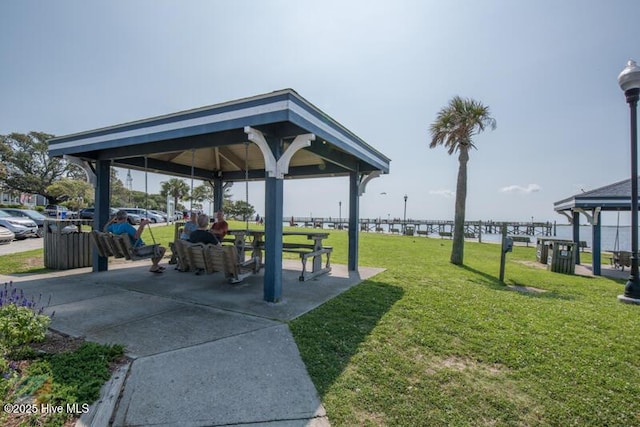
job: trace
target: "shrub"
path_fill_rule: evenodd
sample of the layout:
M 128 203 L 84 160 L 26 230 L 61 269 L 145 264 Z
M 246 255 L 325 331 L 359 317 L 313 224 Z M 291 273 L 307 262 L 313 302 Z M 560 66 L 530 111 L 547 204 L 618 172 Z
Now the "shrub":
M 44 315 L 35 313 L 29 308 L 25 306 L 18 306 L 14 304 L 0 306 L 0 350 L 5 354 L 22 346 L 29 343 L 43 340 L 50 321 L 49 317 Z
M 11 352 L 17 351 L 25 345 L 32 342 L 41 341 L 45 338 L 45 334 L 50 322 L 50 317 L 43 315 L 44 307 L 38 308 L 35 299 L 29 299 L 24 295 L 24 291 L 14 288 L 12 282 L 5 283 L 4 287 L 0 292 L 0 351 L 5 355 Z

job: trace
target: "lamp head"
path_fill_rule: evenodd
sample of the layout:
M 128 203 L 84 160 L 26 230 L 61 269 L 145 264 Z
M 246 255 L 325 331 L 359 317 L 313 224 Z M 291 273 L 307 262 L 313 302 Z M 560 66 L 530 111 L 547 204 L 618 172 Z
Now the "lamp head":
M 640 69 L 634 60 L 629 60 L 626 67 L 622 71 L 619 75 L 618 80 L 619 85 L 624 92 L 626 92 L 631 89 L 640 89 Z

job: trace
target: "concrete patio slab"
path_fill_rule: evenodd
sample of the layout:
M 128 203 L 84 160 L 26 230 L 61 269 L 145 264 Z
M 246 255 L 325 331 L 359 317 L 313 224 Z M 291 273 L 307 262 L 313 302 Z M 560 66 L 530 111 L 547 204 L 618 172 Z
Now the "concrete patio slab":
M 166 311 L 137 320 L 94 331 L 89 331 L 85 334 L 87 339 L 98 342 L 107 343 L 118 343 L 125 346 L 130 357 L 136 358 L 179 349 L 232 336 L 238 335 L 278 324 L 280 323 L 266 319 L 234 313 L 213 308 L 188 304 L 184 305 L 174 310 Z
M 89 268 L 35 275 L 1 276 L 0 280 L 11 280 L 28 295 L 52 296 L 48 312 L 56 311 L 51 325 L 53 329 L 101 343 L 125 345 L 127 354 L 134 359 L 114 414 L 113 426 L 215 426 L 219 425 L 274 426 L 328 426 L 329 422 L 287 325 L 282 323 L 302 315 L 384 269 L 362 267 L 358 273 L 347 271 L 346 266 L 334 265 L 332 272 L 306 282 L 299 282 L 299 262 L 285 261 L 283 275 L 283 301 L 274 304 L 263 301 L 262 274 L 247 279 L 239 285 L 229 285 L 219 273 L 199 276 L 170 269 L 161 275 L 148 273 L 148 261 L 114 264 L 108 272 L 91 273 Z
M 313 385 L 309 379 L 292 336 L 286 325 L 279 325 L 193 347 L 135 360 L 114 419 L 114 425 L 194 426 L 227 425 L 285 422 L 292 426 L 303 426 L 312 420 L 326 415 Z M 167 384 L 171 384 L 171 394 L 167 395 Z

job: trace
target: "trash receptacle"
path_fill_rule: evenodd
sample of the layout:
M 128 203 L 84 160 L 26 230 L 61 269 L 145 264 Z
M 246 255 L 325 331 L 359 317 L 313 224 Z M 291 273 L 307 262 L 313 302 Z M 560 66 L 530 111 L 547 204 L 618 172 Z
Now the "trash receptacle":
M 61 211 L 60 213 L 59 211 L 60 219 L 66 219 L 67 212 L 65 211 Z
M 548 250 L 547 269 L 553 272 L 568 274 L 575 274 L 575 250 L 577 246 L 576 242 L 568 241 L 553 241 L 551 242 L 544 242 L 548 244 Z
M 413 236 L 415 231 L 415 228 L 412 226 L 406 226 L 404 231 L 404 235 L 411 236 Z
M 567 241 L 562 239 L 558 239 L 554 237 L 544 238 L 546 237 L 537 238 L 536 245 L 536 259 L 539 263 L 546 264 L 548 263 L 549 249 L 553 241 Z
M 547 243 L 542 239 L 538 239 L 536 245 L 536 259 L 539 263 L 546 264 L 548 255 L 548 245 L 544 244 Z
M 45 220 L 44 231 L 44 266 L 47 268 L 62 270 L 92 266 L 92 249 L 90 237 L 90 233 L 93 220 Z

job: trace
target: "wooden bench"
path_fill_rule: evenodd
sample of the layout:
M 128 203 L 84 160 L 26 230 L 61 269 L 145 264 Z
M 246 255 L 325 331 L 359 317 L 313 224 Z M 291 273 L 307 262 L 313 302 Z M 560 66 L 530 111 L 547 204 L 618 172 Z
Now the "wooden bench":
M 515 244 L 517 242 L 522 243 L 526 243 L 527 248 L 530 242 L 531 244 L 531 240 L 529 236 L 509 236 Z
M 223 272 L 226 278 L 233 284 L 239 283 L 250 275 L 258 273 L 260 269 L 260 263 L 258 258 L 254 258 L 241 262 L 238 261 L 238 254 L 235 246 L 225 246 L 209 244 L 195 243 L 191 243 L 187 241 L 179 240 L 173 243 L 178 261 L 179 271 L 191 271 L 197 274 L 205 273 L 209 274 L 217 272 Z
M 441 238 L 448 237 L 448 238 L 452 238 L 452 232 L 440 232 L 438 233 Z
M 613 251 L 611 257 L 609 257 L 612 266 L 616 269 L 620 268 L 623 272 L 625 266 L 630 268 L 631 264 L 631 252 L 623 251 Z
M 474 233 L 464 233 L 464 238 L 469 239 L 476 239 L 476 234 Z
M 424 230 L 417 230 L 417 234 L 420 235 L 428 236 L 428 231 Z
M 331 271 L 330 258 L 333 248 L 329 246 L 326 246 L 321 249 L 315 249 L 314 244 L 294 243 L 287 243 L 283 242 L 283 252 L 299 254 L 302 264 L 302 270 L 298 280 L 304 281 L 312 278 L 318 275 Z M 307 271 L 307 260 L 312 257 L 314 266 L 315 266 L 317 257 L 321 259 L 322 255 L 326 255 L 326 264 L 322 267 L 318 269 L 314 269 L 310 272 Z
M 584 249 L 588 248 L 587 243 L 586 241 L 580 241 L 579 243 L 579 247 L 581 252 L 584 252 Z
M 398 228 L 391 228 L 390 231 L 392 233 L 400 233 L 400 229 Z
M 115 235 L 111 233 L 105 233 L 94 230 L 90 232 L 92 240 L 100 256 L 107 258 L 113 256 L 116 258 L 123 258 L 134 261 L 158 257 L 162 255 L 162 250 L 159 244 L 147 245 L 136 247 L 132 245 L 128 235 Z

